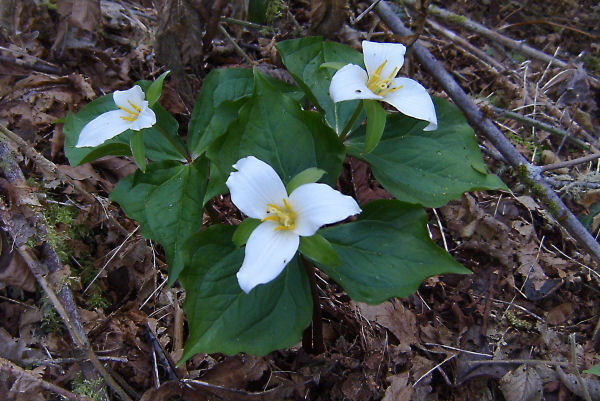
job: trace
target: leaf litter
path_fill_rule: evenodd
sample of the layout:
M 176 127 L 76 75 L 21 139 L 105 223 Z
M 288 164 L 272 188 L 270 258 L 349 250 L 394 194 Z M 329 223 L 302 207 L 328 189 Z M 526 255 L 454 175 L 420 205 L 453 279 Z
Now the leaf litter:
M 347 399 L 352 400 L 497 399 L 500 395 L 507 400 L 565 399 L 585 396 L 571 365 L 557 367 L 521 362 L 525 359 L 571 362 L 567 334 L 577 333 L 577 368 L 591 368 L 600 349 L 596 266 L 560 228 L 560 220 L 544 210 L 535 195 L 524 192 L 499 162 L 489 159 L 490 168 L 503 177 L 518 195 L 470 193 L 440 209 L 440 221 L 430 214 L 430 232 L 440 246 L 445 241 L 451 254 L 475 273 L 470 276 L 444 276 L 426 280 L 417 293 L 404 300 L 394 299 L 376 306 L 352 302 L 327 275 L 320 273 L 327 353 L 316 356 L 306 355 L 299 345 L 261 357 L 198 354 L 182 367 L 175 367 L 187 331 L 180 308 L 186 294 L 177 286 L 165 288 L 166 267 L 161 246 L 142 239 L 133 223 L 107 197 L 116 182 L 136 168 L 131 160 L 111 157 L 74 169 L 68 166 L 61 151 L 64 139 L 56 121 L 100 95 L 160 73 L 160 60 L 154 59 L 152 35 L 160 16 L 144 2 L 129 4 L 75 0 L 35 7 L 29 0 L 10 0 L 14 8 L 0 7 L 4 30 L 0 35 L 0 122 L 27 141 L 98 200 L 90 205 L 78 190 L 54 177 L 41 174 L 29 159 L 17 160 L 28 181 L 1 181 L 1 216 L 19 236 L 13 239 L 3 231 L 0 264 L 0 357 L 27 369 L 30 376 L 12 376 L 0 383 L 0 398 L 11 400 L 53 399 L 52 392 L 33 377 L 74 392 L 77 374 L 82 371 L 89 384 L 95 380 L 77 355 L 61 321 L 16 250 L 28 243 L 41 253 L 49 234 L 28 223 L 51 203 L 74 211 L 70 223 L 45 219 L 45 225 L 61 235 L 51 246 L 66 249 L 62 273 L 54 279 L 69 283 L 91 346 L 135 399 L 169 400 L 176 396 L 191 400 L 222 399 Z M 507 105 L 535 101 L 535 92 L 549 111 L 539 118 L 561 125 L 553 110 L 565 110 L 584 131 L 598 122 L 597 87 L 586 77 L 600 49 L 547 30 L 535 23 L 517 26 L 509 33 L 563 46 L 574 56 L 586 50 L 589 57 L 566 74 L 536 62 L 520 67 L 516 56 L 478 38 L 473 41 L 515 72 L 507 79 L 501 79 L 457 45 L 426 31 L 421 36 L 473 96 L 495 96 Z M 292 35 L 298 25 L 355 46 L 370 32 L 387 35 L 372 12 L 355 24 L 351 23 L 368 4 L 361 2 L 347 9 L 340 2 L 312 1 L 313 15 L 302 2 L 287 2 L 287 10 L 271 22 L 277 36 L 238 26 L 228 26 L 249 55 L 278 74 L 280 63 L 272 43 Z M 212 45 L 202 50 L 184 25 L 162 26 L 161 34 L 175 33 L 176 39 L 197 51 L 175 59 L 184 87 L 167 81 L 163 103 L 185 126 L 191 106 L 189 94 L 197 91 L 205 74 L 214 68 L 244 64 L 243 58 L 217 33 Z M 388 196 L 364 163 L 348 158 L 340 185 L 362 202 Z M 502 121 L 526 157 L 534 157 L 545 148 L 553 149 L 552 163 L 566 157 L 561 142 L 543 132 L 531 140 L 531 129 Z M 490 12 L 499 2 L 459 9 L 471 18 L 491 25 L 494 14 L 517 23 L 530 15 L 512 5 Z M 579 16 L 580 30 L 592 29 L 588 20 L 600 10 L 574 7 L 566 13 Z M 583 215 L 598 201 L 592 194 L 575 197 L 571 206 Z M 216 214 L 225 222 L 234 214 L 226 198 L 215 203 Z M 583 375 L 592 399 L 598 399 L 598 382 L 593 376 Z M 221 10 L 224 15 L 246 18 L 235 2 Z M 566 12 L 557 1 L 545 6 L 550 17 Z M 417 79 L 436 90 L 427 74 L 417 71 Z M 533 92 L 535 79 L 549 90 Z M 341 10 L 334 14 L 323 13 L 330 6 Z M 579 176 L 587 170 L 559 172 Z M 113 225 L 111 218 L 119 220 L 122 230 Z M 525 91 L 515 91 L 526 79 Z M 445 5 L 456 10 L 458 2 Z M 531 13 L 543 12 L 533 5 Z

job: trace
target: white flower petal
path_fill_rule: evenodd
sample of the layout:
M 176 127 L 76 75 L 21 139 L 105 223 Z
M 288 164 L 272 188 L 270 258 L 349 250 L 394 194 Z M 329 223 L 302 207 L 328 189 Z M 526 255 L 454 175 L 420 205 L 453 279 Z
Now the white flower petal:
M 133 87 L 127 90 L 123 91 L 116 90 L 113 94 L 113 99 L 115 103 L 118 107 L 128 108 L 131 109 L 129 101 L 141 109 L 141 105 L 145 98 L 145 94 L 139 85 L 134 85 Z
M 76 147 L 92 147 L 97 146 L 110 139 L 129 129 L 132 123 L 121 118 L 122 116 L 127 114 L 120 110 L 113 110 L 100 115 L 86 124 L 80 132 Z
M 293 191 L 289 197 L 289 203 L 291 208 L 296 214 L 294 231 L 299 235 L 304 236 L 312 236 L 321 226 L 343 220 L 349 216 L 357 214 L 361 212 L 360 207 L 352 197 L 344 195 L 325 184 L 315 183 L 302 185 Z
M 361 99 L 382 99 L 382 97 L 373 93 L 367 86 L 366 84 L 368 80 L 367 73 L 359 66 L 352 64 L 348 64 L 336 72 L 332 78 L 329 90 L 331 97 L 335 103 L 346 100 Z
M 240 159 L 233 167 L 238 171 L 232 172 L 226 182 L 226 184 L 230 191 L 232 201 L 243 213 L 252 218 L 263 219 L 266 215 L 266 208 L 269 203 L 280 205 L 287 196 L 287 192 L 283 183 L 273 168 L 264 162 L 252 156 Z
M 267 283 L 274 279 L 278 276 L 293 257 L 297 250 L 299 245 L 299 236 L 290 230 L 285 230 L 275 231 L 276 223 L 267 221 L 260 224 L 251 234 L 246 245 L 244 261 L 237 275 L 239 285 L 244 292 L 249 293 L 256 285 Z
M 393 106 L 402 113 L 415 118 L 427 121 L 431 123 L 423 130 L 427 131 L 437 129 L 437 119 L 434 105 L 430 96 L 424 87 L 414 80 L 407 78 L 397 78 L 392 81 L 390 87 L 397 87 L 402 86 L 401 88 L 385 95 L 383 100 Z
M 130 129 L 138 131 L 142 129 L 152 127 L 156 122 L 156 116 L 153 110 L 148 107 L 148 102 L 143 100 L 142 104 L 141 111 L 139 115 L 135 121 L 131 125 Z
M 364 62 L 369 76 L 370 78 L 382 63 L 386 62 L 384 67 L 380 76 L 385 79 L 389 77 L 393 72 L 395 68 L 400 69 L 404 62 L 404 56 L 407 48 L 403 45 L 398 43 L 383 43 L 364 41 L 362 43 Z

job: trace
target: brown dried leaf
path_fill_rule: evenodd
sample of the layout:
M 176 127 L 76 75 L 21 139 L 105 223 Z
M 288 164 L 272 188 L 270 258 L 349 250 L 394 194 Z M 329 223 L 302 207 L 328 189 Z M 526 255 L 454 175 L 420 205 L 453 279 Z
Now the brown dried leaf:
M 242 389 L 247 387 L 248 383 L 260 379 L 269 368 L 265 359 L 261 357 L 257 357 L 249 355 L 241 356 L 231 356 L 217 365 L 203 376 L 203 380 L 214 384 L 233 389 Z
M 409 372 L 407 372 L 400 374 L 387 377 L 386 379 L 391 385 L 386 389 L 384 397 L 381 401 L 411 401 L 414 389 L 413 386 L 408 384 Z
M 328 37 L 331 37 L 340 31 L 346 20 L 348 11 L 347 2 L 339 0 L 311 0 L 310 32 Z
M 548 314 L 546 320 L 548 324 L 553 325 L 558 325 L 566 323 L 573 315 L 575 310 L 575 306 L 571 303 L 563 303 L 553 308 Z
M 101 16 L 100 1 L 96 0 L 57 0 L 57 11 L 63 16 L 68 18 L 69 23 L 81 29 L 94 33 L 101 22 Z
M 541 379 L 535 368 L 525 365 L 521 365 L 516 369 L 507 373 L 500 381 L 500 388 L 506 401 L 539 401 L 542 399 L 543 391 L 543 384 Z
M 399 341 L 399 350 L 403 352 L 408 352 L 411 350 L 410 346 L 419 342 L 417 335 L 416 318 L 413 312 L 408 309 L 399 301 L 393 300 L 377 305 L 370 305 L 358 302 L 353 303 L 363 317 L 369 320 L 377 323 L 390 331 Z
M 578 396 L 583 399 L 585 399 L 584 392 L 580 382 L 575 374 L 569 373 L 565 373 L 558 365 L 556 369 L 560 378 L 562 383 L 574 394 Z M 600 401 L 600 377 L 593 375 L 586 375 L 583 379 L 592 400 L 593 401 Z

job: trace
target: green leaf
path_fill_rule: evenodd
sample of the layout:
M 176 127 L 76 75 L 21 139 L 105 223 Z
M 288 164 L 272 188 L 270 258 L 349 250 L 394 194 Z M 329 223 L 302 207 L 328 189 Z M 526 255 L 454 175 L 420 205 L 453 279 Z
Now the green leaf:
M 233 241 L 236 246 L 240 247 L 246 244 L 249 237 L 256 227 L 261 223 L 261 219 L 247 218 L 238 225 L 233 235 Z
M 323 237 L 317 233 L 312 236 L 308 237 L 301 236 L 299 249 L 302 254 L 313 262 L 318 263 L 332 267 L 336 267 L 340 265 L 341 262 L 339 257 L 329 242 Z
M 273 86 L 265 76 L 256 72 L 254 90 L 252 96 L 241 109 L 238 118 L 228 126 L 227 133 L 212 143 L 207 152 L 207 156 L 211 161 L 211 187 L 225 190 L 224 181 L 232 170 L 232 165 L 241 158 L 252 155 L 272 166 L 282 179 L 287 184 L 294 176 L 308 168 L 315 167 L 326 171 L 325 182 L 333 186 L 340 172 L 344 156 L 344 148 L 332 130 L 324 124 L 320 115 L 315 112 L 304 110 L 298 102 L 280 91 L 277 87 Z
M 326 171 L 315 167 L 311 167 L 299 173 L 293 178 L 289 182 L 286 187 L 287 193 L 290 194 L 298 187 L 305 184 L 317 182 L 326 172 Z
M 349 63 L 343 62 L 338 62 L 340 61 L 336 62 L 326 62 L 320 65 L 320 68 L 328 68 L 336 70 L 337 71 Z
M 320 268 L 346 290 L 351 298 L 357 301 L 373 304 L 381 303 L 392 296 L 406 297 L 416 291 L 423 280 L 431 276 L 444 273 L 471 273 L 467 269 L 452 259 L 450 255 L 434 243 L 429 237 L 426 227 L 426 214 L 421 207 L 396 200 L 377 200 L 365 205 L 357 221 L 322 229 L 319 233 L 328 240 L 341 260 L 341 265 L 337 266 L 316 263 Z
M 380 144 L 370 153 L 364 154 L 365 130 L 361 129 L 348 140 L 348 153 L 369 163 L 376 179 L 384 188 L 397 198 L 407 202 L 421 204 L 428 207 L 440 207 L 449 201 L 460 197 L 464 192 L 476 190 L 497 189 L 508 189 L 496 175 L 486 173 L 486 168 L 473 131 L 456 106 L 443 99 L 434 99 L 438 120 L 438 129 L 434 131 L 422 131 L 427 123 L 396 113 L 389 115 Z
M 287 40 L 276 45 L 283 62 L 294 79 L 307 95 L 311 101 L 320 109 L 324 111 L 326 121 L 335 131 L 339 135 L 355 110 L 360 103 L 360 100 L 347 101 L 334 103 L 329 94 L 329 87 L 332 77 L 336 71 L 331 68 L 322 68 L 335 63 L 354 64 L 364 67 L 362 54 L 347 46 L 332 42 L 324 42 L 321 37 L 307 37 L 299 39 Z M 353 125 L 356 129 L 364 119 L 364 112 Z
M 266 11 L 267 13 L 267 4 L 265 0 L 248 0 L 247 6 L 248 8 L 248 21 L 260 24 L 264 24 L 267 20 Z
M 182 249 L 185 267 L 179 279 L 186 290 L 186 298 L 184 306 L 189 326 L 189 334 L 180 364 L 199 352 L 213 353 L 220 352 L 231 355 L 241 352 L 257 355 L 264 355 L 276 349 L 292 346 L 298 342 L 304 329 L 310 322 L 312 314 L 312 304 L 308 279 L 297 257 L 292 260 L 275 280 L 257 287 L 247 295 L 240 289 L 236 276 L 244 257 L 244 249 L 235 247 L 232 241 L 233 226 L 215 225 L 190 237 Z
M 67 115 L 63 130 L 65 134 L 65 153 L 71 165 L 76 166 L 109 155 L 132 156 L 130 145 L 131 137 L 134 131 L 128 130 L 96 147 L 89 147 L 75 148 L 81 130 L 88 122 L 105 112 L 118 109 L 113 100 L 112 93 L 94 100 L 75 114 L 71 113 Z M 142 131 L 146 156 L 152 161 L 173 160 L 179 160 L 183 157 L 177 150 L 163 135 L 155 126 Z M 179 143 L 183 149 L 185 146 L 178 135 L 178 122 L 157 102 L 152 109 L 156 115 L 158 125 L 175 141 Z M 150 86 L 151 82 L 147 81 L 136 82 L 144 89 Z
M 169 268 L 169 284 L 174 283 L 183 267 L 179 250 L 181 246 L 190 234 L 199 231 L 202 226 L 203 204 L 204 194 L 206 190 L 208 171 L 208 161 L 202 157 L 195 160 L 193 164 L 187 165 L 172 161 L 157 162 L 149 164 L 145 175 L 139 171 L 122 179 L 112 191 L 110 199 L 119 203 L 128 216 L 138 221 L 141 227 L 141 232 L 144 237 L 157 241 L 162 245 L 165 251 Z
M 131 137 L 130 142 L 131 151 L 135 161 L 138 166 L 142 172 L 145 172 L 147 163 L 146 162 L 143 139 L 143 135 L 142 131 L 135 131 Z
M 188 141 L 190 152 L 200 156 L 210 145 L 214 141 L 224 134 L 230 123 L 237 118 L 240 107 L 244 105 L 254 90 L 254 76 L 252 70 L 244 69 L 226 68 L 228 69 L 217 69 L 210 72 L 205 79 L 191 117 L 188 130 Z M 303 97 L 302 93 L 295 87 L 268 76 L 268 81 L 283 92 L 299 100 Z
M 365 142 L 364 153 L 369 153 L 376 147 L 380 140 L 384 130 L 386 122 L 386 113 L 382 106 L 376 100 L 362 100 L 367 114 L 367 121 Z
M 165 78 L 169 73 L 171 71 L 166 71 L 159 76 L 148 88 L 146 92 L 146 96 L 148 103 L 149 107 L 153 107 L 160 97 L 162 92 L 163 82 Z
M 599 376 L 600 376 L 600 364 L 598 364 L 587 370 L 582 371 L 585 373 L 593 374 Z

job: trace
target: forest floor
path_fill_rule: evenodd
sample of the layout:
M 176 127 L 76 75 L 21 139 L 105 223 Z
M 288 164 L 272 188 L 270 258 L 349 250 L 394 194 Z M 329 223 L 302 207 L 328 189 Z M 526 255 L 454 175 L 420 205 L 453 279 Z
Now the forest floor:
M 26 401 L 69 399 L 190 400 L 508 400 L 600 400 L 600 382 L 596 376 L 582 372 L 596 364 L 600 348 L 600 266 L 548 211 L 483 137 L 478 135 L 490 171 L 500 176 L 513 192 L 473 192 L 437 210 L 428 209 L 430 235 L 473 275 L 431 277 L 408 299 L 393 299 L 376 306 L 353 302 L 332 280 L 321 274 L 320 283 L 326 353 L 307 355 L 300 345 L 261 357 L 246 355 L 199 354 L 176 368 L 185 340 L 184 291 L 179 285 L 165 286 L 168 271 L 161 248 L 140 236 L 137 224 L 106 198 L 118 180 L 137 169 L 132 159 L 109 156 L 73 169 L 64 156 L 61 119 L 101 95 L 129 87 L 138 79 L 152 79 L 171 68 L 160 103 L 186 127 L 202 80 L 213 69 L 229 66 L 258 67 L 274 76 L 288 79 L 274 45 L 282 40 L 316 34 L 360 49 L 360 40 L 411 41 L 417 38 L 397 38 L 373 11 L 360 16 L 371 3 L 365 1 L 311 0 L 269 0 L 268 18 L 262 28 L 242 23 L 249 18 L 242 1 L 212 1 L 204 14 L 194 7 L 199 1 L 102 0 L 100 9 L 94 0 L 2 0 L 0 10 L 0 145 L 9 147 L 17 159 L 0 161 L 0 236 L 0 399 Z M 460 1 L 440 2 L 452 16 L 401 6 L 395 10 L 425 45 L 528 160 L 543 166 L 594 154 L 600 149 L 600 6 L 594 1 Z M 547 180 L 594 236 L 600 232 L 600 165 L 596 160 L 546 171 Z M 387 196 L 365 166 L 349 158 L 344 165 L 360 201 Z M 8 229 L 35 215 L 38 226 L 26 247 L 15 248 Z M 437 96 L 447 97 L 442 88 L 409 54 L 407 58 L 410 74 Z M 508 45 L 507 38 L 522 41 L 552 58 L 551 62 Z M 494 32 L 491 37 L 469 26 L 473 21 Z M 39 260 L 53 273 L 39 274 Z M 541 129 L 532 119 L 551 126 Z

